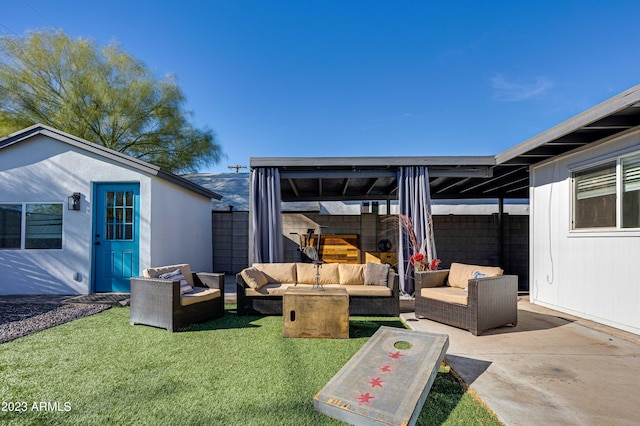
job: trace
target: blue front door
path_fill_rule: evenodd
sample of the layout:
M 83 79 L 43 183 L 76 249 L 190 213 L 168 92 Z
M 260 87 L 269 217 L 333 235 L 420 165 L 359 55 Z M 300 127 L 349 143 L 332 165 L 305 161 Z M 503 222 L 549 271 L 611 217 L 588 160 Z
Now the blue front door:
M 94 248 L 95 282 L 95 292 L 130 292 L 130 277 L 139 275 L 139 183 L 127 183 L 125 184 L 97 184 L 95 194 Z

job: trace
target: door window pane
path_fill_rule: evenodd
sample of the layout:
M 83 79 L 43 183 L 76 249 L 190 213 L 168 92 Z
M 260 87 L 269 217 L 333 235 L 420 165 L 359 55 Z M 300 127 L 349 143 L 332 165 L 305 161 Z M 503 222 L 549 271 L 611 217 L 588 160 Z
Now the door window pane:
M 609 164 L 592 169 L 575 173 L 574 178 L 575 207 L 574 218 L 574 228 L 577 229 L 585 228 L 616 227 L 616 163 L 609 163 Z
M 105 230 L 106 240 L 133 240 L 133 223 L 134 215 L 133 211 L 134 199 L 134 194 L 130 191 L 117 191 L 113 192 L 107 192 L 107 197 Z M 109 204 L 110 199 L 116 201 Z
M 62 249 L 62 204 L 26 204 L 25 249 Z
M 7 249 L 20 249 L 21 243 L 22 205 L 0 205 L 0 248 Z

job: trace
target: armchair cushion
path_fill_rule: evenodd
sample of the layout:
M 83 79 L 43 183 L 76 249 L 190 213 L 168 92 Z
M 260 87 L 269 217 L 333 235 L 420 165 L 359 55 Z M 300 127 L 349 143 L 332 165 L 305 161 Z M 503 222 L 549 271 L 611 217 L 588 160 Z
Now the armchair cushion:
M 460 288 L 464 289 L 468 285 L 468 280 L 473 278 L 475 273 L 479 272 L 483 274 L 487 277 L 501 276 L 503 274 L 503 270 L 499 267 L 493 267 L 473 265 L 458 263 L 451 263 L 448 279 L 448 285 L 452 287 Z
M 420 293 L 421 297 L 433 299 L 448 303 L 453 303 L 463 305 L 468 305 L 468 292 L 458 288 L 447 286 L 442 287 L 422 288 Z
M 180 306 L 186 306 L 201 302 L 215 299 L 221 297 L 221 293 L 220 289 L 206 288 L 199 287 L 195 287 L 191 292 L 181 295 L 180 300 Z

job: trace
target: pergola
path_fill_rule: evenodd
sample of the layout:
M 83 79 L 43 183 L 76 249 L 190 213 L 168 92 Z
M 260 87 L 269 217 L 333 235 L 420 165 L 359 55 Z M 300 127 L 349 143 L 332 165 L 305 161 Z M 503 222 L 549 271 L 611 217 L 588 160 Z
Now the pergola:
M 428 168 L 431 197 L 435 199 L 512 198 L 529 199 L 529 166 L 620 134 L 640 125 L 640 84 L 542 133 L 495 156 L 345 157 L 254 157 L 250 159 L 250 168 L 278 168 L 280 175 L 282 201 L 389 200 L 397 200 L 397 171 L 403 166 L 424 166 Z
M 429 197 L 435 199 L 499 199 L 501 213 L 504 199 L 529 199 L 530 166 L 557 156 L 626 133 L 640 125 L 640 84 L 522 143 L 494 156 L 347 157 L 254 157 L 249 160 L 252 175 L 258 170 L 269 171 L 276 194 L 271 194 L 281 201 L 310 201 L 399 200 L 402 183 L 398 181 L 402 170 L 423 168 L 427 171 Z M 256 183 L 251 189 L 251 199 L 265 188 Z M 253 221 L 252 235 L 261 235 L 259 221 Z M 250 260 L 254 259 L 259 247 L 250 244 Z M 255 218 L 257 213 L 250 208 L 250 214 Z

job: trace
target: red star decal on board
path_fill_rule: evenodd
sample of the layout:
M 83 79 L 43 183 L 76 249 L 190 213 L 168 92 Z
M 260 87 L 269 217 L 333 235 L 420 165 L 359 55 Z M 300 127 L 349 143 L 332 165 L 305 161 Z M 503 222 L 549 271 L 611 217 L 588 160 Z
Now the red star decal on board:
M 359 392 L 359 396 L 356 398 L 359 402 L 359 406 L 360 405 L 363 403 L 370 403 L 372 399 L 376 398 L 373 396 L 368 392 L 364 394 L 360 393 Z
M 402 356 L 406 356 L 405 355 L 400 353 L 400 351 L 398 351 L 394 353 L 389 353 L 389 357 L 394 359 L 398 359 Z
M 387 364 L 382 366 L 381 365 L 380 370 L 383 372 L 391 372 L 391 365 L 389 364 Z
M 380 377 L 376 377 L 378 378 L 370 378 L 370 381 L 368 382 L 371 386 L 373 388 L 377 387 L 375 386 L 383 387 L 382 384 L 383 382 Z

